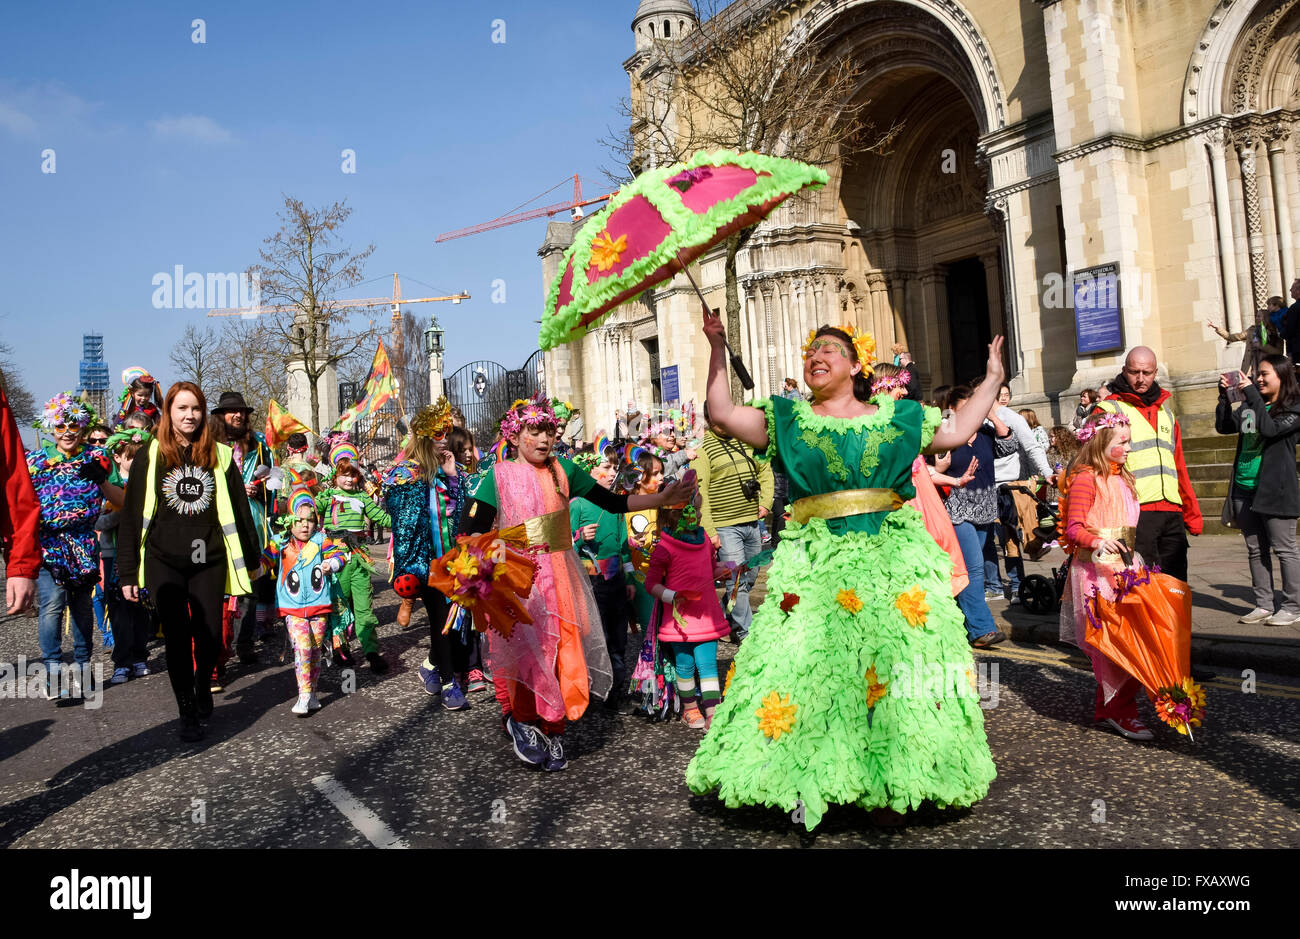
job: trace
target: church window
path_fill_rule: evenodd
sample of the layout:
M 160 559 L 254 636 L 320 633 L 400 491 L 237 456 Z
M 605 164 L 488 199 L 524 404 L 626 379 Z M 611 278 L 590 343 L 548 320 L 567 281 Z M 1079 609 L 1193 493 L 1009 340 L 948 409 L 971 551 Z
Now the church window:
M 665 20 L 663 24 L 663 32 L 664 38 L 670 38 L 670 20 Z

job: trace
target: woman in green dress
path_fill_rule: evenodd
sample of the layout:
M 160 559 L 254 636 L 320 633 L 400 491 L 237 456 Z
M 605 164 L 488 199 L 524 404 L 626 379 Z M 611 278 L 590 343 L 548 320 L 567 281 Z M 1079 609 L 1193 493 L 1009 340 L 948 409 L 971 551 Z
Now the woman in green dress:
M 726 696 L 687 771 L 687 784 L 697 794 L 715 791 L 728 807 L 759 803 L 802 812 L 807 829 L 817 826 L 829 803 L 854 803 L 873 812 L 874 821 L 890 825 L 926 800 L 941 806 L 969 806 L 984 796 L 996 772 L 987 745 L 964 623 L 950 590 L 951 560 L 926 531 L 921 513 L 902 504 L 913 496 L 910 468 L 918 452 L 944 452 L 967 442 L 991 407 L 1003 377 L 1001 336 L 990 345 L 987 372 L 972 404 L 941 429 L 939 410 L 883 394 L 870 399 L 868 378 L 875 349 L 870 336 L 826 325 L 811 335 L 804 351 L 804 383 L 813 391 L 813 402 L 776 397 L 734 406 L 728 391 L 722 321 L 705 312 L 704 331 L 711 346 L 707 399 L 710 413 L 729 434 L 751 445 L 788 477 L 792 509 L 768 574 L 766 599 L 734 661 Z

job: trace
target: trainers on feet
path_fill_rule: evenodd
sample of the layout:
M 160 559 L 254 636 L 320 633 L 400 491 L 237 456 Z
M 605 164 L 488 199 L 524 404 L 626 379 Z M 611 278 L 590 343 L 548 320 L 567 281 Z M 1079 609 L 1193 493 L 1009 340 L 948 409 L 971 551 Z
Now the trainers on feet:
M 704 729 L 706 726 L 706 720 L 704 716 L 697 706 L 693 704 L 686 707 L 683 712 L 682 719 L 691 729 Z
M 1118 719 L 1104 719 L 1101 723 L 1112 728 L 1126 738 L 1139 741 L 1148 741 L 1153 739 L 1154 735 L 1139 719 L 1126 717 Z
M 1006 636 L 1002 631 L 995 629 L 993 632 L 984 634 L 972 640 L 970 644 L 976 648 L 986 648 L 1006 640 Z
M 1279 611 L 1268 618 L 1264 621 L 1265 625 L 1274 626 L 1290 626 L 1300 624 L 1300 614 L 1290 613 L 1283 611 Z
M 486 690 L 487 686 L 487 682 L 482 671 L 478 669 L 471 669 L 468 674 L 467 692 L 471 694 Z
M 985 599 L 1005 599 L 1005 594 L 1001 589 L 987 588 L 986 586 L 985 593 Z
M 319 710 L 322 706 L 317 697 L 316 693 L 312 692 L 309 696 L 307 705 L 309 711 Z
M 109 681 L 109 684 L 121 684 L 128 681 L 132 671 L 126 667 L 120 667 L 115 669 L 112 676 Z
M 311 694 L 299 694 L 296 703 L 292 706 L 291 711 L 300 717 L 308 716 L 310 703 L 312 696 Z
M 1257 608 L 1237 620 L 1242 624 L 1255 624 L 1262 623 L 1271 618 L 1275 614 L 1271 611 L 1263 608 Z
M 510 734 L 514 751 L 519 759 L 532 765 L 542 765 L 549 755 L 549 741 L 533 726 L 515 721 L 511 716 L 506 722 L 506 730 Z
M 132 677 L 139 678 L 148 676 L 150 673 L 147 663 L 142 661 L 134 663 L 132 667 Z
M 417 674 L 423 685 L 426 693 L 431 696 L 441 696 L 442 692 L 442 681 L 436 668 L 430 668 L 422 664 L 417 670 Z
M 454 680 L 442 688 L 442 706 L 449 710 L 459 710 L 468 708 L 469 704 L 458 682 Z
M 547 739 L 546 754 L 542 766 L 545 771 L 560 771 L 565 769 L 567 765 L 563 744 L 563 738 L 561 734 L 556 734 Z
M 385 674 L 389 669 L 389 665 L 380 653 L 376 652 L 366 653 L 366 658 L 372 671 L 376 674 Z

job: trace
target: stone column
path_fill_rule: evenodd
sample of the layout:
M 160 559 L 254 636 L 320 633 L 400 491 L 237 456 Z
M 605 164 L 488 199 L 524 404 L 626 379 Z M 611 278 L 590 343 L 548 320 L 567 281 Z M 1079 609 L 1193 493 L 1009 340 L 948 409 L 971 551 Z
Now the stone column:
M 891 299 L 891 316 L 894 333 L 894 341 L 907 346 L 910 340 L 906 312 L 905 290 L 906 282 L 906 273 L 895 271 L 888 275 L 887 281 Z
M 868 326 L 876 341 L 878 357 L 882 359 L 882 353 L 887 351 L 893 343 L 893 325 L 888 308 L 889 304 L 885 276 L 880 272 L 874 272 L 867 275 L 867 284 L 869 292 L 868 308 L 870 316 Z
M 946 285 L 944 273 L 941 268 L 936 267 L 921 273 L 920 280 L 922 294 L 925 346 L 924 355 L 928 358 L 932 376 L 932 385 L 951 383 L 954 368 L 951 356 L 951 344 L 948 340 L 948 317 L 946 305 Z M 919 357 L 917 350 L 912 350 L 915 357 Z
M 978 253 L 978 257 L 985 269 L 987 302 L 989 310 L 991 334 L 996 335 L 999 330 L 999 324 L 1006 319 L 1003 307 L 1003 293 L 1001 283 L 1001 275 L 1000 250 L 991 250 Z M 1015 353 L 1009 353 L 1013 358 Z
M 775 327 L 772 308 L 773 294 L 773 284 L 771 280 L 765 279 L 759 282 L 759 286 L 762 296 L 765 345 L 766 382 L 760 386 L 756 381 L 756 389 L 762 387 L 767 388 L 769 393 L 775 393 L 776 389 L 773 386 L 777 369 Z
M 752 282 L 746 282 L 744 304 L 745 302 L 746 324 L 742 356 L 756 384 L 756 391 L 760 384 L 760 367 L 761 357 L 760 353 L 758 305 Z
M 1290 298 L 1288 292 L 1291 279 L 1297 277 L 1288 189 L 1284 159 L 1286 142 L 1289 136 L 1289 130 L 1280 123 L 1270 128 L 1266 134 L 1267 148 L 1273 191 L 1273 202 L 1280 247 L 1281 293 L 1285 300 Z
M 780 353 L 779 357 L 782 364 L 781 375 L 776 378 L 778 383 L 783 383 L 784 377 L 791 374 L 793 355 L 797 353 L 797 349 L 792 349 L 796 332 L 792 324 L 790 304 L 790 285 L 788 279 L 783 277 L 778 282 L 778 292 L 780 308 L 780 314 L 781 334 L 779 338 Z M 779 384 L 773 391 L 779 391 L 783 385 Z
M 1243 195 L 1247 226 L 1251 273 L 1252 297 L 1254 304 L 1251 316 L 1246 318 L 1249 322 L 1254 322 L 1254 314 L 1266 305 L 1268 280 L 1263 229 L 1260 208 L 1260 198 L 1255 164 L 1257 135 L 1251 131 L 1237 136 L 1236 141 L 1242 179 Z
M 827 308 L 824 300 L 825 286 L 825 278 L 819 274 L 810 278 L 814 296 L 813 313 L 817 326 L 830 321 L 827 315 Z
M 1225 150 L 1231 138 L 1226 128 L 1219 126 L 1211 129 L 1206 135 L 1206 142 L 1209 150 L 1214 188 L 1215 209 L 1218 232 L 1219 254 L 1223 280 L 1225 322 L 1227 331 L 1236 333 L 1242 329 L 1242 317 L 1240 309 L 1235 249 L 1226 168 Z

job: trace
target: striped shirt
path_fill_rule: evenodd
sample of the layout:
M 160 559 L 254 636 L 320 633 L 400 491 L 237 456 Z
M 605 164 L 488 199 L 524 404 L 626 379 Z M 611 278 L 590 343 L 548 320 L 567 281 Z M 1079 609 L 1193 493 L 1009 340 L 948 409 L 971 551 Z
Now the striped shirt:
M 752 448 L 732 438 L 721 439 L 710 429 L 697 451 L 697 458 L 689 464 L 697 473 L 703 500 L 701 523 L 710 537 L 715 536 L 718 528 L 755 522 L 759 518 L 759 505 L 771 510 L 773 502 L 773 477 L 770 463 L 755 461 Z M 756 500 L 746 499 L 741 482 L 756 478 L 761 489 Z

